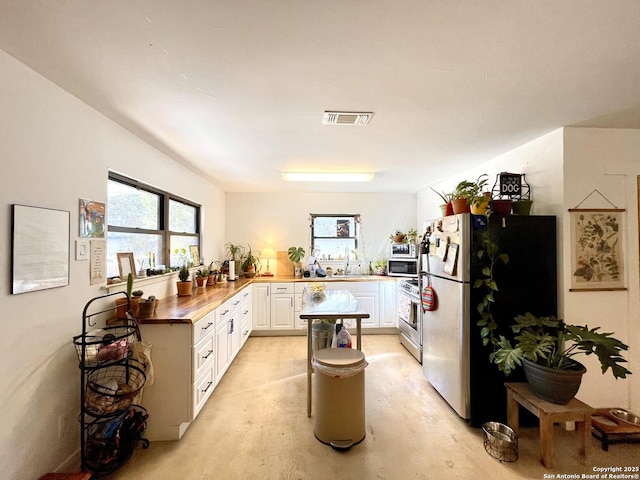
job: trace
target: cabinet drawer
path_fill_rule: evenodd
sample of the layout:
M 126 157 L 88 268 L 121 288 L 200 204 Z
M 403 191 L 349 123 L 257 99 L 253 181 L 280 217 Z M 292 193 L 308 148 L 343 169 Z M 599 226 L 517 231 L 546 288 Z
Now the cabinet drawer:
M 193 347 L 193 378 L 197 380 L 204 370 L 211 367 L 215 359 L 215 335 L 211 335 Z
M 217 314 L 216 319 L 216 327 L 228 322 L 235 316 L 236 316 L 239 309 L 240 299 L 235 297 L 223 303 L 220 307 L 216 309 Z
M 214 367 L 213 365 L 203 373 L 193 385 L 193 419 L 195 419 L 201 409 L 204 405 L 215 388 L 215 381 L 214 383 L 215 376 Z
M 208 335 L 214 333 L 215 329 L 215 317 L 216 311 L 212 311 L 206 315 L 201 319 L 193 325 L 193 343 L 194 345 L 204 338 Z
M 294 292 L 294 283 L 272 283 L 271 286 L 271 293 L 272 295 L 283 294 L 293 294 Z

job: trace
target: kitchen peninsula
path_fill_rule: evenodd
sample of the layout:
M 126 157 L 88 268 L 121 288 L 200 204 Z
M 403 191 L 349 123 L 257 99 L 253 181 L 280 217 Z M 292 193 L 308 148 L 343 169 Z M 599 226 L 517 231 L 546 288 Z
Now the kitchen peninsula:
M 145 387 L 142 405 L 150 412 L 146 437 L 151 441 L 180 439 L 200 411 L 250 335 L 306 335 L 306 320 L 299 318 L 302 289 L 311 282 L 324 282 L 327 290 L 338 289 L 352 291 L 373 320 L 369 325 L 363 324 L 363 333 L 397 333 L 395 294 L 397 285 L 394 277 L 374 276 L 341 276 L 322 278 L 294 278 L 290 276 L 243 278 L 206 287 L 195 288 L 192 296 L 180 297 L 174 295 L 160 299 L 155 317 L 139 320 L 143 339 L 152 343 L 153 383 Z

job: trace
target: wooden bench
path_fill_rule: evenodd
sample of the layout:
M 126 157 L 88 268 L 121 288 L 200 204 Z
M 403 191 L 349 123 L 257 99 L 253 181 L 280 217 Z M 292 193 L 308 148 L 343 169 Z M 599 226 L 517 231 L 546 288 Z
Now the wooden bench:
M 591 416 L 595 409 L 574 398 L 567 405 L 560 405 L 545 401 L 534 395 L 527 383 L 506 383 L 507 393 L 507 423 L 515 432 L 519 432 L 519 405 L 521 405 L 540 419 L 540 458 L 543 465 L 547 468 L 553 467 L 553 429 L 554 423 L 565 422 L 576 422 L 576 427 L 578 431 L 580 440 L 580 452 L 585 463 L 590 442 L 591 430 Z

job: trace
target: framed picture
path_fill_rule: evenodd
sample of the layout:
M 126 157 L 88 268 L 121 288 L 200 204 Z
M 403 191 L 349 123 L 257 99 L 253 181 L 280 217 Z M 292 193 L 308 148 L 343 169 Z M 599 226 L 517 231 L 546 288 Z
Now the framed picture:
M 135 267 L 134 256 L 132 252 L 128 252 L 124 253 L 120 252 L 117 255 L 120 279 L 125 282 L 130 272 L 134 278 L 136 277 L 135 272 Z
M 70 212 L 59 210 L 13 204 L 12 209 L 12 294 L 17 294 L 69 285 L 70 225 Z
M 336 236 L 339 237 L 349 237 L 350 235 L 350 221 L 348 220 L 337 220 L 336 227 Z
M 92 201 L 93 200 L 79 199 L 79 237 L 84 238 L 90 237 L 93 238 L 104 238 L 105 234 L 104 226 L 105 224 L 105 204 L 103 203 Z
M 624 221 L 624 209 L 570 209 L 572 261 L 571 291 L 590 290 L 626 290 L 624 282 L 625 275 L 623 255 Z
M 191 245 L 190 248 L 190 252 L 192 259 L 193 263 L 195 266 L 200 265 L 200 263 L 199 250 L 197 245 Z

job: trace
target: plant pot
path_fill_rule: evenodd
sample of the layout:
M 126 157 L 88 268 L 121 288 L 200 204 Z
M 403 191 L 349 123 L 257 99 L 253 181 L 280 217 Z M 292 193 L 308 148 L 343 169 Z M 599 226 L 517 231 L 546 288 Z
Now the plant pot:
M 177 286 L 178 296 L 191 296 L 192 294 L 193 286 L 193 282 L 189 280 L 189 281 L 182 282 L 180 281 L 176 282 Z
M 512 208 L 513 214 L 518 215 L 525 216 L 530 215 L 531 207 L 533 202 L 530 200 L 519 200 L 512 202 Z
M 197 288 L 198 287 L 206 287 L 206 285 L 208 281 L 208 276 L 206 277 L 196 277 Z
M 497 199 L 490 202 L 493 213 L 504 216 L 509 214 L 511 210 L 512 203 L 512 199 Z
M 396 243 L 403 243 L 404 239 L 405 239 L 405 235 L 393 235 L 393 242 Z
M 446 216 L 450 216 L 454 214 L 453 211 L 453 207 L 451 202 L 450 202 L 446 204 L 445 213 L 444 215 Z
M 462 198 L 460 199 L 453 199 L 451 202 L 453 210 L 453 214 L 469 213 L 470 211 L 470 206 L 467 201 L 466 199 Z
M 216 281 L 216 275 L 214 274 L 210 274 L 208 277 L 207 286 L 211 286 L 215 285 Z
M 477 215 L 483 215 L 485 214 L 489 204 L 489 202 L 485 196 L 480 197 L 476 197 L 470 206 L 470 210 L 472 214 Z
M 586 368 L 580 363 L 572 360 L 574 368 L 566 370 L 559 370 L 540 365 L 525 358 L 523 361 L 524 372 L 528 383 L 533 393 L 541 399 L 557 404 L 566 404 L 575 396 L 579 389 L 581 384 L 582 375 L 586 372 Z
M 139 312 L 138 317 L 142 319 L 150 318 L 154 316 L 155 308 L 156 304 L 156 300 L 140 302 L 138 306 Z
M 300 262 L 294 262 L 294 278 L 302 278 L 303 276 L 302 263 Z

